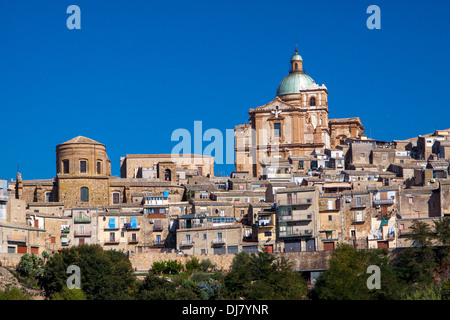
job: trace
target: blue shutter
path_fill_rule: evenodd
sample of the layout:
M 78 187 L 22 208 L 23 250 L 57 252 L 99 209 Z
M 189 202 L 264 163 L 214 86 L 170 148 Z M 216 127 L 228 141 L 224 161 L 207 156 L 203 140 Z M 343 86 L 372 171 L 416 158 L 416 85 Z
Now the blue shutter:
M 109 228 L 115 228 L 115 218 L 109 218 Z
M 137 219 L 136 217 L 131 217 L 131 226 L 132 228 L 136 228 L 137 224 L 136 218 Z

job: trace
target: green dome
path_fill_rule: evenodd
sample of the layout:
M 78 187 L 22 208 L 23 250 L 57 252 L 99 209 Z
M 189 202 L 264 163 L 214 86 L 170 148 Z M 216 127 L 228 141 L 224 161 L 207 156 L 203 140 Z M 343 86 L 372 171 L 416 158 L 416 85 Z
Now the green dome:
M 303 65 L 303 61 L 302 57 L 298 53 L 297 48 L 294 55 L 292 56 L 290 61 L 291 65 L 290 71 L 288 76 L 283 79 L 278 87 L 276 95 L 278 96 L 290 94 L 296 94 L 300 93 L 300 89 L 305 86 L 309 86 L 315 83 L 313 79 L 309 76 L 305 74 L 302 65 Z
M 296 53 L 292 56 L 291 61 L 303 61 L 302 57 L 297 53 Z
M 309 76 L 302 72 L 292 72 L 282 80 L 276 92 L 277 96 L 289 94 L 296 94 L 300 93 L 301 87 L 305 86 L 309 86 L 313 84 L 314 80 Z

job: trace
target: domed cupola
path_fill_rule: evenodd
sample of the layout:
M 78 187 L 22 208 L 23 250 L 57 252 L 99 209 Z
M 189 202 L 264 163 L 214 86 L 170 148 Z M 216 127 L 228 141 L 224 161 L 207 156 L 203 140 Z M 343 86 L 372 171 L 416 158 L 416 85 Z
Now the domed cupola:
M 309 76 L 304 73 L 303 66 L 303 61 L 302 57 L 298 54 L 298 50 L 296 49 L 294 54 L 291 59 L 290 64 L 290 69 L 289 74 L 283 79 L 278 87 L 276 94 L 278 96 L 283 96 L 291 94 L 300 94 L 300 89 L 303 87 L 307 87 L 315 83 L 313 79 Z

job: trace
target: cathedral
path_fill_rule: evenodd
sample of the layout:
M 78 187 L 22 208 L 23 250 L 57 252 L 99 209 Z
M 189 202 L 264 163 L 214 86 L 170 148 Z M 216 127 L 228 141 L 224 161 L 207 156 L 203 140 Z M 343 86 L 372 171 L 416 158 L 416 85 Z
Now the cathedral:
M 249 122 L 235 127 L 235 154 L 237 171 L 247 171 L 255 177 L 263 175 L 262 164 L 275 160 L 288 159 L 293 156 L 309 155 L 328 149 L 333 149 L 340 145 L 344 144 L 346 139 L 352 137 L 362 137 L 364 129 L 359 117 L 340 119 L 329 119 L 328 96 L 328 89 L 324 84 L 320 85 L 304 72 L 303 60 L 296 49 L 290 61 L 290 67 L 289 74 L 279 83 L 274 100 L 264 105 L 249 110 Z

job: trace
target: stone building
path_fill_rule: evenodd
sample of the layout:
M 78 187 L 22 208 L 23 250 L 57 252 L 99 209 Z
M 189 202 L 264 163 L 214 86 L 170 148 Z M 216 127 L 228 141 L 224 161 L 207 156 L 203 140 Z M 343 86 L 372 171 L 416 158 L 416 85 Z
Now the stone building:
M 237 170 L 251 172 L 254 177 L 258 177 L 263 174 L 262 165 L 262 159 L 280 156 L 286 160 L 291 156 L 310 155 L 317 149 L 335 147 L 336 141 L 350 137 L 359 137 L 365 129 L 358 118 L 339 119 L 332 121 L 328 119 L 328 88 L 324 85 L 318 85 L 310 76 L 305 73 L 303 66 L 303 60 L 296 50 L 290 61 L 290 70 L 288 75 L 283 79 L 278 87 L 274 100 L 262 106 L 250 109 L 249 114 L 249 123 L 235 127 L 235 140 L 236 166 Z M 333 144 L 330 142 L 333 137 Z

